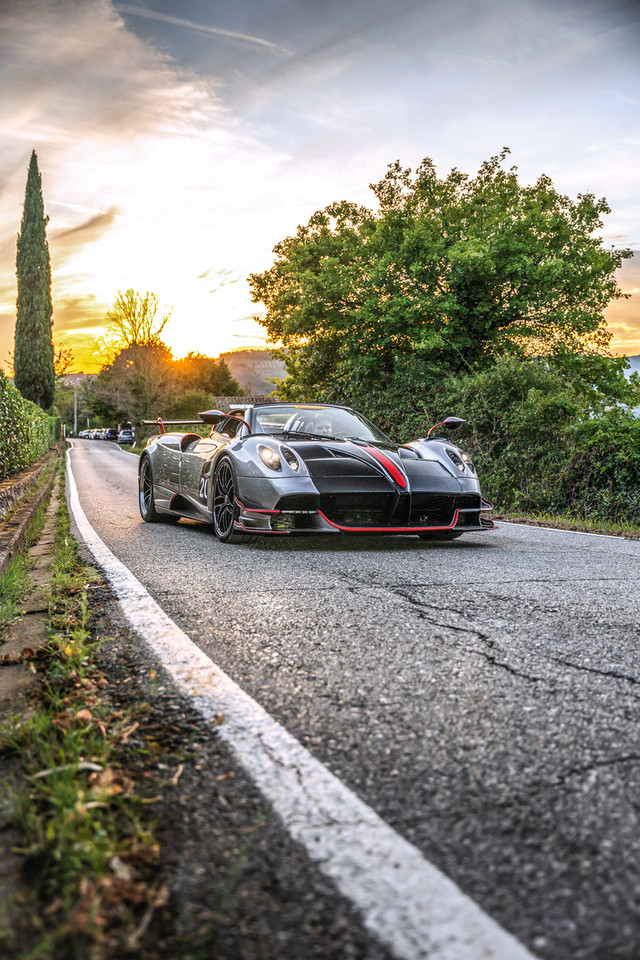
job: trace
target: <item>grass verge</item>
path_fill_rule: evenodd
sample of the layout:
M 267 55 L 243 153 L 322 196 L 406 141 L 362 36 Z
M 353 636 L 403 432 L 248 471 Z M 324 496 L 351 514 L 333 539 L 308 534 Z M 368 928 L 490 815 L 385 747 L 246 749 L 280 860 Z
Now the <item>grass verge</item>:
M 138 943 L 164 893 L 154 884 L 155 866 L 159 852 L 147 804 L 150 799 L 124 771 L 122 753 L 131 729 L 138 726 L 133 709 L 115 709 L 107 694 L 108 682 L 94 661 L 99 644 L 89 630 L 87 593 L 90 583 L 100 579 L 96 571 L 82 563 L 70 531 L 64 501 L 61 497 L 53 553 L 49 641 L 34 661 L 40 682 L 30 710 L 0 728 L 0 752 L 12 761 L 13 777 L 2 787 L 2 801 L 20 838 L 17 851 L 22 857 L 27 889 L 5 911 L 0 923 L 0 957 L 9 954 L 17 960 L 90 960 L 135 954 Z M 24 595 L 23 567 L 7 588 L 7 604 Z
M 496 514 L 493 519 L 553 528 L 574 531 L 625 537 L 631 539 L 640 539 L 640 526 L 630 523 L 584 518 L 578 519 L 574 517 L 549 513 L 518 512 L 517 514 Z

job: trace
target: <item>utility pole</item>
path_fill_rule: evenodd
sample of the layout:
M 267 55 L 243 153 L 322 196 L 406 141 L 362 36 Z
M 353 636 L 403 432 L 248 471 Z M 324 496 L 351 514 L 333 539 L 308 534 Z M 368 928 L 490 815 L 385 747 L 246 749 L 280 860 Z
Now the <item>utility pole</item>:
M 77 436 L 77 391 L 74 391 L 74 436 Z

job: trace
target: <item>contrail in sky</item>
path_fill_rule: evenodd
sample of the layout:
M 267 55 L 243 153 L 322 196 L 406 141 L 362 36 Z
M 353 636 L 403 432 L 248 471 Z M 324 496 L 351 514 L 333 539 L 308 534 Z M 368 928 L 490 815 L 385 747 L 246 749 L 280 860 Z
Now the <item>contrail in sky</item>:
M 292 52 L 277 44 L 267 40 L 238 32 L 230 31 L 206 25 L 199 24 L 183 19 L 167 15 L 140 7 L 122 4 L 116 7 L 119 11 L 192 29 L 198 31 L 239 40 L 278 51 L 289 55 Z

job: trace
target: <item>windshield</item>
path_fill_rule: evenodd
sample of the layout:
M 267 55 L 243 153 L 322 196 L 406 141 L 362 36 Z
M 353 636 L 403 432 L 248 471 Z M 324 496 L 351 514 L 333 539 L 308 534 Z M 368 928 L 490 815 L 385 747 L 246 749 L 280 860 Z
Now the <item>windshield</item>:
M 389 438 L 365 417 L 353 411 L 329 406 L 279 403 L 272 406 L 261 406 L 255 409 L 255 432 L 274 434 L 291 434 L 294 439 L 295 434 L 317 436 L 324 438 L 353 439 L 368 441 L 388 442 Z

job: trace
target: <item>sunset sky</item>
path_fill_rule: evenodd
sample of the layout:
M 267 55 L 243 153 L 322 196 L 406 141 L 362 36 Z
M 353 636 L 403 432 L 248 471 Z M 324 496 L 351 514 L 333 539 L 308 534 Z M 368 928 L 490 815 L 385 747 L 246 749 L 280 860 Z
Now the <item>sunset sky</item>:
M 373 206 L 369 183 L 380 179 L 392 160 L 413 168 L 429 155 L 443 177 L 453 165 L 473 174 L 483 161 L 508 146 L 522 182 L 532 182 L 545 172 L 564 194 L 590 192 L 607 198 L 612 209 L 602 232 L 607 245 L 628 246 L 639 252 L 621 271 L 620 284 L 634 296 L 611 306 L 607 315 L 617 353 L 640 354 L 640 69 L 640 4 L 610 0 L 228 0 L 144 0 L 137 4 L 106 0 L 0 0 L 0 363 L 6 365 L 15 329 L 15 249 L 30 153 L 36 149 L 42 177 L 53 273 L 54 341 L 75 351 L 77 370 L 97 370 L 92 344 L 119 289 L 153 290 L 173 313 L 164 335 L 177 357 L 192 349 L 208 354 L 264 344 L 265 330 L 253 318 L 260 309 L 251 303 L 247 276 L 272 264 L 272 247 L 327 203 L 344 198 Z

